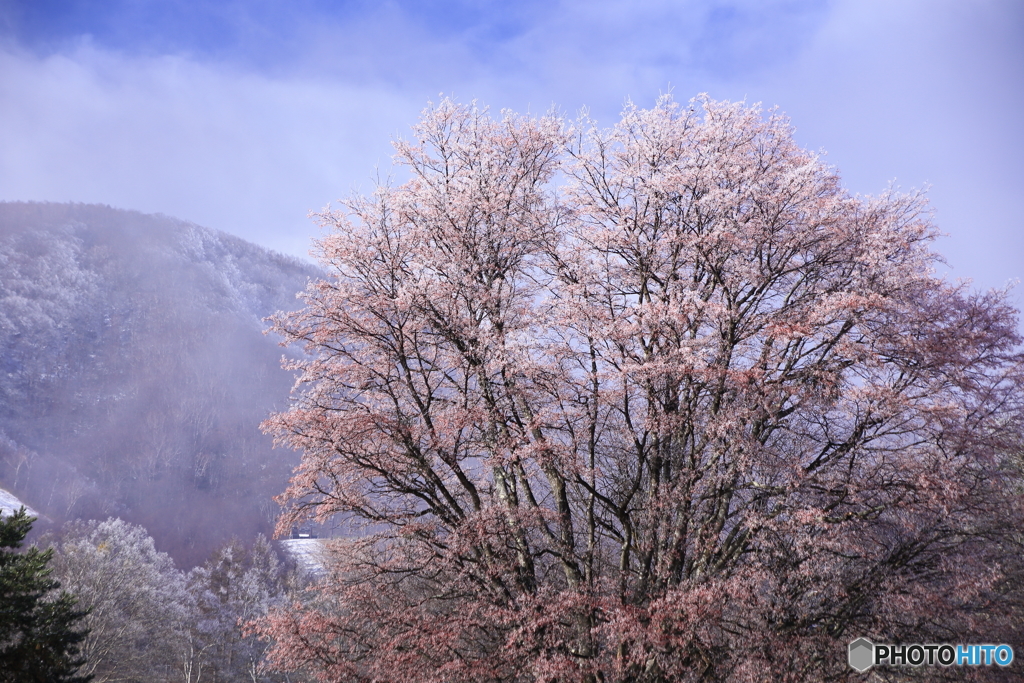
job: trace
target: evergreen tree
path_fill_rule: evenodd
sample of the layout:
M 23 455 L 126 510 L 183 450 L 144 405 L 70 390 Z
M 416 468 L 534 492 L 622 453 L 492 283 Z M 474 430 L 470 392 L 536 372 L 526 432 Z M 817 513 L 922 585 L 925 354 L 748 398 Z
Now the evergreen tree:
M 86 683 L 92 677 L 75 675 L 84 661 L 79 654 L 79 644 L 87 634 L 78 626 L 85 613 L 76 609 L 76 599 L 64 590 L 57 594 L 61 584 L 50 577 L 51 570 L 48 565 L 53 553 L 32 548 L 24 552 L 17 552 L 34 523 L 23 506 L 17 513 L 0 521 L 0 683 Z

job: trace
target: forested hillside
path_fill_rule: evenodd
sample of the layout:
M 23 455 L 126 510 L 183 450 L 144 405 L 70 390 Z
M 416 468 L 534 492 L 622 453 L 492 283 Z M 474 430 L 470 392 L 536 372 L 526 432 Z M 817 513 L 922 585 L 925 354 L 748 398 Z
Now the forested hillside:
M 117 517 L 142 526 L 183 566 L 195 565 L 231 536 L 247 539 L 270 531 L 278 509 L 271 497 L 282 491 L 297 457 L 288 450 L 275 450 L 257 427 L 269 411 L 285 407 L 292 377 L 280 368 L 281 351 L 276 338 L 264 336 L 262 318 L 280 309 L 296 308 L 295 295 L 318 272 L 312 265 L 266 250 L 235 237 L 172 218 L 81 204 L 0 203 L 0 482 L 55 523 L 71 518 Z

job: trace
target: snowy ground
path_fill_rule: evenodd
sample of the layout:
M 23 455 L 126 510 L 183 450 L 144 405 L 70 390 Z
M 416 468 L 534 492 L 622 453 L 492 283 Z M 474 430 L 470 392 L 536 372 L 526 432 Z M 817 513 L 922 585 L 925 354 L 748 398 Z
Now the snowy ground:
M 298 539 L 285 539 L 279 541 L 284 552 L 294 559 L 300 569 L 313 577 L 318 578 L 326 573 L 322 557 L 323 548 L 320 539 L 308 538 L 300 538 Z
M 35 511 L 18 499 L 15 495 L 4 489 L 0 488 L 0 517 L 12 516 L 20 507 L 25 506 L 29 515 L 35 517 L 39 517 L 39 513 Z

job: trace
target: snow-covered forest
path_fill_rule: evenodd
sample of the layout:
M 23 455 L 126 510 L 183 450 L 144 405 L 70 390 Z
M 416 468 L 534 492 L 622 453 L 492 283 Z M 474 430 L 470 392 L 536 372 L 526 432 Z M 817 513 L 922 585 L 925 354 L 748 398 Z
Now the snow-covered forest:
M 0 486 L 5 517 L 25 503 L 36 520 L 30 542 L 53 551 L 50 578 L 75 597 L 77 609 L 89 612 L 78 625 L 88 633 L 78 647 L 85 663 L 77 672 L 96 681 L 271 681 L 279 678 L 256 670 L 267 644 L 242 631 L 242 623 L 262 614 L 304 580 L 302 569 L 268 539 L 278 512 L 272 497 L 282 491 L 297 457 L 287 451 L 276 450 L 257 427 L 270 410 L 285 407 L 292 378 L 279 366 L 282 352 L 261 319 L 280 309 L 295 308 L 294 294 L 319 274 L 315 267 L 185 221 L 92 205 L 0 202 Z
M 0 476 L 0 484 L 43 515 L 35 529 L 56 528 L 66 520 L 120 518 L 143 527 L 182 568 L 196 566 L 232 537 L 248 540 L 271 533 L 278 508 L 271 498 L 282 491 L 297 457 L 287 451 L 272 452 L 271 441 L 257 427 L 272 409 L 285 408 L 292 377 L 280 367 L 281 350 L 275 337 L 265 336 L 263 318 L 277 311 L 295 308 L 295 293 L 319 272 L 306 263 L 265 250 L 238 238 L 175 219 L 92 205 L 0 202 Z
M 118 681 L 197 683 L 211 681 L 223 683 L 297 681 L 303 678 L 268 672 L 261 666 L 268 644 L 246 625 L 284 602 L 312 578 L 292 562 L 281 562 L 272 542 L 260 534 L 249 544 L 233 540 L 216 549 L 204 563 L 189 570 L 179 569 L 166 553 L 158 551 L 144 528 L 118 519 L 73 521 L 43 536 L 25 550 L 17 551 L 34 521 L 22 505 L 13 512 L 5 503 L 17 500 L 7 493 L 0 514 L 0 650 L 0 682 L 111 683 Z

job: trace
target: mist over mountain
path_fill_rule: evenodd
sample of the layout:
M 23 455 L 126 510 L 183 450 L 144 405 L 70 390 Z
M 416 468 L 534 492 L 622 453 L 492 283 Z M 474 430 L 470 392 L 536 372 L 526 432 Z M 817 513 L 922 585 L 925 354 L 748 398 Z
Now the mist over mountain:
M 248 540 L 259 532 L 270 533 L 278 509 L 271 497 L 281 492 L 298 457 L 287 450 L 275 450 L 257 427 L 270 411 L 285 408 L 293 376 L 281 369 L 278 339 L 263 335 L 265 315 L 298 307 L 294 294 L 320 273 L 314 266 L 272 252 L 232 236 L 169 217 L 120 210 L 98 205 L 0 202 L 0 487 L 10 490 L 56 524 L 68 519 L 118 517 L 147 528 L 159 546 L 186 567 L 201 562 L 212 550 L 233 536 Z

